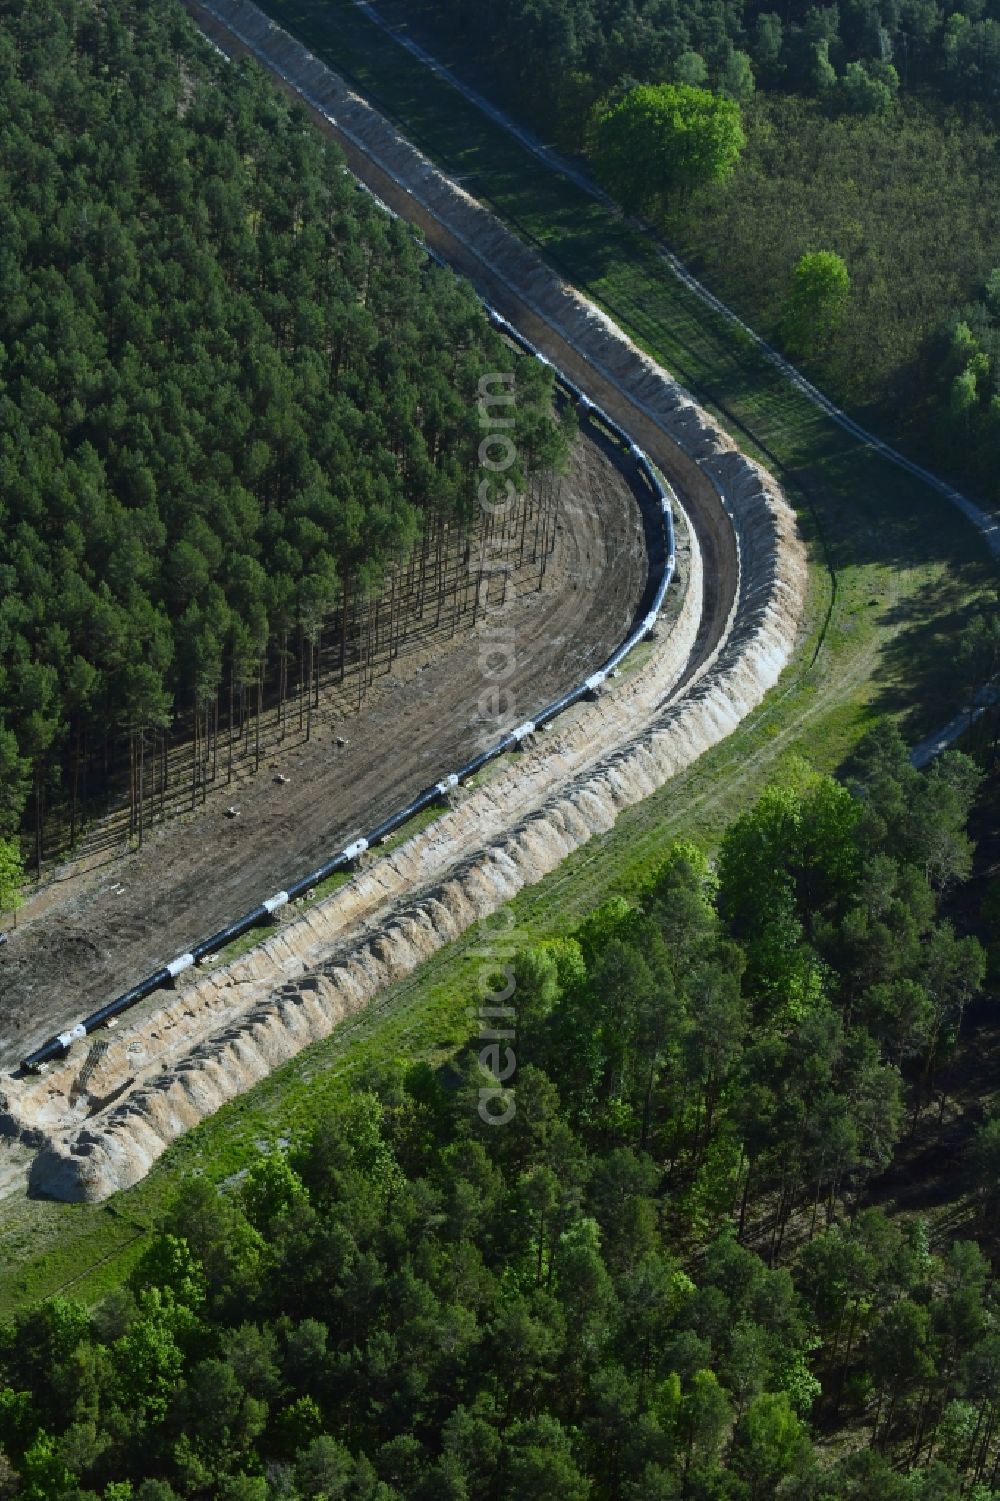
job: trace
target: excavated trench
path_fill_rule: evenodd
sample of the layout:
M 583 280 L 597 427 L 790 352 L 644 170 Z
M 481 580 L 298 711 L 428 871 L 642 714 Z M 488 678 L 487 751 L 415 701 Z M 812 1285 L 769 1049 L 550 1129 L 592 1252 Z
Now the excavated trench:
M 19 918 L 16 938 L 0 950 L 0 1070 L 11 1067 L 42 1045 L 257 904 L 329 860 L 331 856 L 600 666 L 650 609 L 649 560 L 661 528 L 644 532 L 639 504 L 647 489 L 632 462 L 614 463 L 611 446 L 590 426 L 572 442 L 565 473 L 552 486 L 551 546 L 534 554 L 531 526 L 493 530 L 490 553 L 474 548 L 466 562 L 456 545 L 446 588 L 421 617 L 413 613 L 393 661 L 384 641 L 361 700 L 357 669 L 341 684 L 329 663 L 310 729 L 300 714 L 287 715 L 280 732 L 273 711 L 267 723 L 259 773 L 249 737 L 231 784 L 221 756 L 218 777 L 195 809 L 189 786 L 179 784 L 173 814 L 148 827 L 141 851 L 122 847 L 123 822 L 94 825 L 91 844 L 63 877 L 51 881 Z M 483 697 L 494 673 L 502 675 L 505 698 L 493 713 Z M 178 747 L 180 778 L 190 769 L 191 748 Z M 510 567 L 493 571 L 501 554 Z
M 129 1015 L 110 1040 L 79 1048 L 44 1077 L 10 1081 L 3 1129 L 38 1148 L 30 1173 L 33 1190 L 66 1199 L 98 1201 L 141 1178 L 173 1139 L 370 1001 L 376 993 L 559 864 L 570 853 L 734 729 L 776 681 L 794 647 L 805 590 L 805 556 L 792 513 L 769 476 L 739 453 L 669 375 L 636 348 L 603 314 L 571 288 L 294 40 L 243 0 L 188 1 L 190 10 L 224 51 L 251 50 L 287 82 L 292 78 L 346 154 L 351 168 L 397 212 L 419 224 L 434 247 L 464 273 L 559 367 L 643 445 L 681 494 L 678 583 L 658 639 L 644 661 L 620 676 L 597 703 L 578 706 L 397 851 L 375 859 L 338 892 L 290 921 L 245 958 L 184 985 L 170 1003 Z

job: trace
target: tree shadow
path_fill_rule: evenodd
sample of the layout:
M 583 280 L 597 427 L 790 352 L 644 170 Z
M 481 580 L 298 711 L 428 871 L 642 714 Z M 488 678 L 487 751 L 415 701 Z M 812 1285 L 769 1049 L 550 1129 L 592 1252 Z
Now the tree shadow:
M 912 743 L 935 731 L 968 706 L 969 690 L 959 669 L 957 653 L 960 636 L 982 607 L 983 592 L 997 579 L 991 563 L 950 569 L 919 591 L 884 610 L 878 620 L 888 633 L 872 676 L 876 691 L 871 704 L 875 713 L 898 716 L 903 737 Z

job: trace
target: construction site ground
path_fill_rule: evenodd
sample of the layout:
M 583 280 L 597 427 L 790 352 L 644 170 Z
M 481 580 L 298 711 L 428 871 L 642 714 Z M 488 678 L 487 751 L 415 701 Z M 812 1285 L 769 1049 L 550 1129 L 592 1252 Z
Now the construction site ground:
M 501 722 L 483 719 L 479 698 L 503 664 L 488 653 L 482 615 L 475 631 L 468 614 L 453 636 L 447 606 L 439 629 L 412 637 L 388 673 L 384 659 L 358 713 L 347 712 L 344 693 L 323 699 L 308 744 L 293 711 L 284 744 L 270 747 L 257 776 L 245 773 L 230 787 L 223 775 L 195 810 L 148 829 L 142 852 L 123 852 L 121 845 L 58 870 L 23 911 L 10 943 L 0 950 L 0 1065 L 9 1067 L 47 1037 L 63 1029 L 334 854 L 338 849 L 600 665 L 632 626 L 647 590 L 649 563 L 641 516 L 625 467 L 593 436 L 577 438 L 560 492 L 554 548 L 539 591 L 538 568 L 527 562 L 512 583 L 513 606 L 489 617 L 512 644 L 514 672 L 504 683 L 515 701 Z M 502 583 L 493 576 L 494 605 Z

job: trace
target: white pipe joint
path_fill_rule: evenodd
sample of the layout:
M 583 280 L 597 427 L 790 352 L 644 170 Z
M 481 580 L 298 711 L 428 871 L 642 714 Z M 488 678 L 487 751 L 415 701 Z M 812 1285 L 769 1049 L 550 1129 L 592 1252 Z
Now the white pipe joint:
M 266 912 L 270 915 L 288 903 L 289 897 L 287 891 L 281 891 L 274 896 L 266 900 L 263 904 Z
M 594 674 L 585 681 L 585 686 L 589 691 L 594 691 L 605 683 L 608 674 L 603 670 Z
M 194 965 L 194 958 L 191 953 L 187 953 L 171 961 L 167 966 L 167 972 L 171 978 L 176 978 L 178 975 Z
M 368 842 L 364 837 L 354 842 L 343 851 L 343 855 L 348 861 L 355 860 L 369 848 Z
M 436 784 L 436 791 L 443 796 L 458 787 L 459 783 L 458 775 L 453 773 L 449 775 L 441 781 Z
M 61 1047 L 65 1050 L 69 1050 L 73 1042 L 85 1038 L 87 1034 L 86 1029 L 82 1024 L 78 1024 L 69 1031 L 58 1035 L 58 1041 Z
M 518 743 L 534 732 L 536 727 L 534 722 L 529 721 L 524 723 L 512 731 L 512 738 Z

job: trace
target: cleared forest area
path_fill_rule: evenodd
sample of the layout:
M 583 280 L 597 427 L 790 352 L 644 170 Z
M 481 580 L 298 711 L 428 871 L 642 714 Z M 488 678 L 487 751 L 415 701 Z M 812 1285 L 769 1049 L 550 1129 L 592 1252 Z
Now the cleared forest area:
M 259 901 L 261 895 L 313 867 L 368 822 L 383 817 L 499 732 L 496 722 L 483 720 L 481 696 L 495 687 L 498 620 L 503 622 L 501 643 L 513 644 L 513 670 L 502 685 L 510 697 L 506 719 L 523 718 L 599 665 L 630 628 L 647 590 L 649 567 L 640 514 L 627 479 L 594 441 L 579 438 L 553 502 L 552 541 L 543 581 L 527 547 L 523 566 L 493 574 L 482 592 L 493 639 L 471 625 L 472 605 L 457 632 L 445 611 L 439 627 L 413 637 L 390 665 L 387 650 L 381 651 L 360 712 L 352 712 L 337 687 L 321 695 L 310 736 L 286 704 L 284 738 L 279 740 L 277 704 L 265 713 L 266 747 L 259 776 L 254 775 L 253 743 L 229 785 L 220 759 L 219 786 L 204 783 L 205 799 L 176 819 L 153 827 L 141 851 L 123 859 L 121 838 L 113 849 L 97 847 L 73 874 L 46 887 L 27 909 L 15 940 L 0 951 L 0 1059 L 13 1064 L 26 1050 Z M 516 564 L 520 528 L 512 517 L 508 538 L 497 538 Z M 357 684 L 350 682 L 346 694 L 356 704 Z M 226 818 L 227 805 L 238 808 L 239 817 Z

